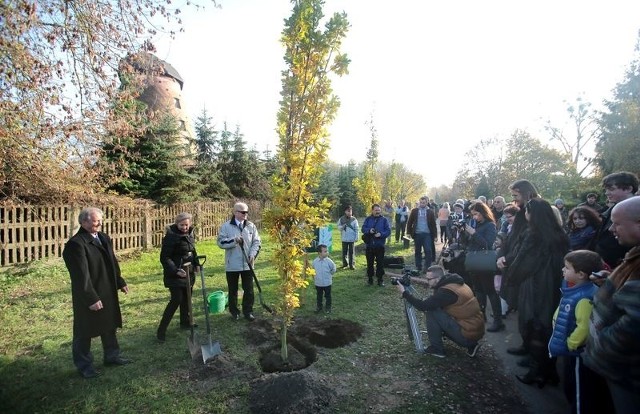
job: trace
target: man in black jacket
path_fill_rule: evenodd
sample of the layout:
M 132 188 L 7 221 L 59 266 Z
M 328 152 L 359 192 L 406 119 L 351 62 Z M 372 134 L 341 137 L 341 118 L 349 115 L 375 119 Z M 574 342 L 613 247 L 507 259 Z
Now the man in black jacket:
M 103 212 L 97 208 L 84 208 L 79 215 L 80 230 L 67 242 L 63 252 L 63 258 L 70 274 L 73 306 L 73 333 L 72 352 L 74 364 L 84 378 L 96 377 L 101 374 L 95 370 L 90 349 L 92 337 L 100 336 L 104 353 L 104 365 L 126 365 L 132 361 L 121 357 L 115 329 L 123 327 L 118 297 L 118 289 L 127 294 L 129 289 L 125 281 L 121 276 L 119 265 L 113 250 L 112 240 L 106 234 L 99 231 L 102 226 Z
M 611 213 L 615 204 L 635 196 L 639 183 L 636 175 L 629 172 L 617 172 L 609 175 L 603 178 L 602 182 L 608 202 L 613 203 L 613 205 L 601 215 L 602 219 L 602 224 L 596 236 L 595 243 L 595 250 L 612 269 L 618 266 L 623 260 L 625 255 L 630 249 L 630 247 L 620 245 L 614 235 L 610 230 L 612 224 L 611 217 Z

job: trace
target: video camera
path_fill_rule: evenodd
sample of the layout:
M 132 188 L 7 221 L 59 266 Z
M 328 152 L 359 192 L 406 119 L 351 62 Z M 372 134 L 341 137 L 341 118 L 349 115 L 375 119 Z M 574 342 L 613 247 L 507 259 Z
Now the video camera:
M 391 277 L 391 284 L 394 285 L 402 284 L 404 286 L 410 286 L 411 284 L 411 277 L 414 276 L 419 276 L 419 271 L 410 269 L 406 267 L 403 271 L 403 276 L 401 277 Z

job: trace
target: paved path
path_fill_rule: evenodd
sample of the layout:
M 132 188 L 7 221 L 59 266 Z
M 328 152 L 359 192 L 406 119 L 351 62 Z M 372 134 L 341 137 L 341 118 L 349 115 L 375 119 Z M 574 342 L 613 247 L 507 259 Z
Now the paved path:
M 516 347 L 520 345 L 522 341 L 517 328 L 517 314 L 512 313 L 506 318 L 505 323 L 507 327 L 504 331 L 496 333 L 487 332 L 484 338 L 485 342 L 485 346 L 492 347 L 497 357 L 501 359 L 506 373 L 514 382 L 518 390 L 528 405 L 532 414 L 537 414 L 541 413 L 550 414 L 564 414 L 569 412 L 569 406 L 563 393 L 561 384 L 557 386 L 551 386 L 547 385 L 541 389 L 534 385 L 527 385 L 523 384 L 516 379 L 515 374 L 525 374 L 528 369 L 517 366 L 517 362 L 520 357 L 514 356 L 507 353 L 506 349 L 510 347 Z M 558 373 L 562 367 L 558 363 Z

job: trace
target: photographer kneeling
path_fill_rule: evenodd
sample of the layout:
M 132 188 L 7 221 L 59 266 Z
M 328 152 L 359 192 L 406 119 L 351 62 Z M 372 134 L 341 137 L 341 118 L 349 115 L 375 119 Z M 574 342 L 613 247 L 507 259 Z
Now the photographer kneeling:
M 426 285 L 434 290 L 433 294 L 424 300 L 418 299 L 405 290 L 405 286 L 401 282 L 396 285 L 402 296 L 406 300 L 417 309 L 426 313 L 427 332 L 430 345 L 425 349 L 425 353 L 441 358 L 445 357 L 442 339 L 443 333 L 457 344 L 467 349 L 467 355 L 474 358 L 480 346 L 478 341 L 483 337 L 485 329 L 483 316 L 478 302 L 470 287 L 464 283 L 462 277 L 456 274 L 446 274 L 440 265 L 427 268 L 426 278 L 411 277 L 412 282 Z

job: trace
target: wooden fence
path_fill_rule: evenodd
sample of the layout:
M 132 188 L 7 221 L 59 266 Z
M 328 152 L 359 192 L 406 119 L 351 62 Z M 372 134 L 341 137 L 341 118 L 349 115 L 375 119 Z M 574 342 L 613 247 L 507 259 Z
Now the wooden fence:
M 152 203 L 135 203 L 124 205 L 95 206 L 104 210 L 103 231 L 113 239 L 115 250 L 120 253 L 127 253 L 156 247 L 160 247 L 166 226 L 172 224 L 177 214 L 181 212 L 188 212 L 194 215 L 193 222 L 198 240 L 207 240 L 217 237 L 218 231 L 223 222 L 230 219 L 234 201 L 223 202 L 203 202 L 185 203 L 172 206 L 159 206 Z M 0 267 L 4 267 L 46 258 L 61 257 L 64 243 L 79 230 L 78 216 L 83 207 L 66 205 L 60 206 L 0 205 Z M 247 202 L 250 212 L 250 219 L 261 229 L 262 204 L 258 202 Z

